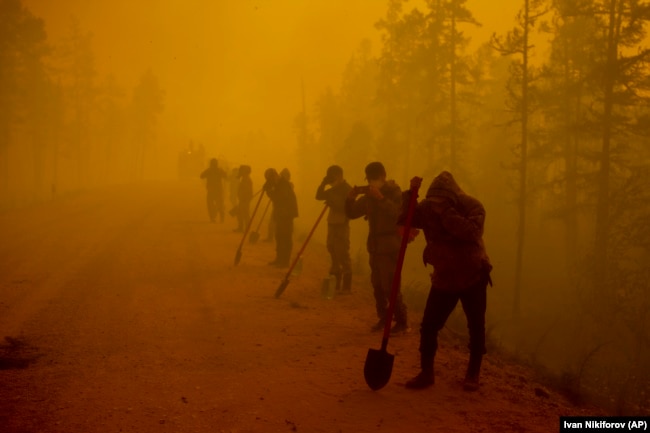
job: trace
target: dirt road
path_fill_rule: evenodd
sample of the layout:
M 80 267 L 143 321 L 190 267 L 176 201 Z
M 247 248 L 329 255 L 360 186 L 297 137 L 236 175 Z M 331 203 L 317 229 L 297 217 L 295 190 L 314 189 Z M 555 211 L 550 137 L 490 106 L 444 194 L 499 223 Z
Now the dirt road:
M 527 371 L 490 356 L 486 359 L 481 390 L 471 395 L 462 391 L 460 384 L 467 356 L 462 346 L 446 336 L 437 359 L 437 383 L 432 389 L 419 392 L 407 391 L 402 384 L 417 371 L 418 316 L 412 317 L 413 333 L 391 339 L 388 351 L 397 355 L 391 383 L 376 393 L 365 385 L 362 369 L 368 347 L 378 348 L 381 336 L 368 332 L 374 320 L 371 293 L 365 276 L 355 276 L 353 295 L 326 300 L 320 297 L 320 282 L 327 270 L 328 260 L 323 245 L 314 244 L 308 252 L 301 275 L 294 278 L 281 299 L 272 297 L 284 273 L 265 264 L 274 257 L 270 243 L 245 244 L 241 265 L 233 267 L 233 259 L 240 237 L 231 231 L 235 223 L 209 224 L 200 184 L 169 184 L 134 187 L 116 187 L 60 198 L 46 204 L 0 214 L 0 420 L 0 431 L 8 433 L 39 432 L 346 432 L 557 432 L 559 414 L 581 414 L 587 410 L 572 407 L 554 391 L 545 396 Z

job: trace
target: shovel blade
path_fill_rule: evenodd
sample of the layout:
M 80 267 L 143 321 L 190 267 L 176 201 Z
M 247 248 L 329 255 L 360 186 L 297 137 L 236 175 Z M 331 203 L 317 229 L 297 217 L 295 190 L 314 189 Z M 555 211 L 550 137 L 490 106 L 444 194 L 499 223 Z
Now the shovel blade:
M 256 244 L 259 239 L 260 236 L 258 232 L 254 231 L 253 233 L 252 231 L 249 237 L 249 243 L 254 244 Z
M 288 285 L 289 281 L 286 277 L 281 283 L 277 289 L 275 294 L 275 298 L 279 298 L 285 290 Z
M 241 259 L 242 253 L 241 249 L 239 249 L 236 254 L 234 262 L 235 267 L 237 265 L 238 265 Z
M 387 353 L 385 350 L 369 349 L 365 363 L 364 370 L 364 377 L 369 387 L 373 390 L 378 390 L 384 387 L 389 381 L 391 376 L 394 359 L 394 355 Z

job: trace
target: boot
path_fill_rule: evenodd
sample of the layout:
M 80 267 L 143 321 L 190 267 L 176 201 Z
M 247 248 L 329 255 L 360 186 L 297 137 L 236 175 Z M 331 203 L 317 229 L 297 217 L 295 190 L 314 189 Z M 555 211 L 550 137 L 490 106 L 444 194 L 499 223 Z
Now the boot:
M 390 330 L 391 334 L 407 333 L 410 332 L 411 328 L 409 327 L 407 322 L 403 321 L 399 321 Z
M 482 354 L 470 354 L 470 357 L 465 378 L 463 385 L 464 391 L 477 391 L 479 388 L 479 376 L 482 360 Z
M 386 323 L 384 318 L 381 318 L 371 329 L 372 333 L 373 332 L 383 331 L 384 328 Z
M 342 277 L 340 273 L 335 273 L 337 274 L 329 274 L 335 276 L 335 291 L 336 293 L 340 293 L 341 291 L 341 277 Z
M 433 367 L 434 361 L 434 356 L 429 356 L 421 355 L 421 371 L 418 375 L 406 382 L 405 387 L 409 389 L 424 389 L 429 387 L 433 385 L 435 381 L 434 376 L 434 371 Z
M 396 323 L 391 329 L 391 334 L 405 333 L 410 331 L 410 328 L 408 324 L 406 308 L 402 305 L 399 312 L 396 316 Z
M 341 290 L 342 294 L 351 294 L 352 273 L 346 273 L 342 275 L 342 285 Z

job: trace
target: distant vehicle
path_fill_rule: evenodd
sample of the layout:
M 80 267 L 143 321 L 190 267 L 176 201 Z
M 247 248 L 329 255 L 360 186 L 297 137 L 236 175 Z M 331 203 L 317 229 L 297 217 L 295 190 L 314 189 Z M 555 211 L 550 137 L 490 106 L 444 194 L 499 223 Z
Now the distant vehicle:
M 193 142 L 190 141 L 188 147 L 179 152 L 178 159 L 178 174 L 180 179 L 186 179 L 198 177 L 200 173 L 205 167 L 205 151 L 203 145 L 200 143 L 198 149 L 194 149 Z

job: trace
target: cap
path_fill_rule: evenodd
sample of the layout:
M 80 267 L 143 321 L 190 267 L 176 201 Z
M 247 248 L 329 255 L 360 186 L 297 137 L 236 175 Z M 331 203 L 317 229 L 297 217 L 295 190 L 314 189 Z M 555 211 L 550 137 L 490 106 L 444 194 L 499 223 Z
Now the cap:
M 381 177 L 386 175 L 385 168 L 381 162 L 373 162 L 368 164 L 365 168 L 366 179 L 371 180 L 377 179 Z

